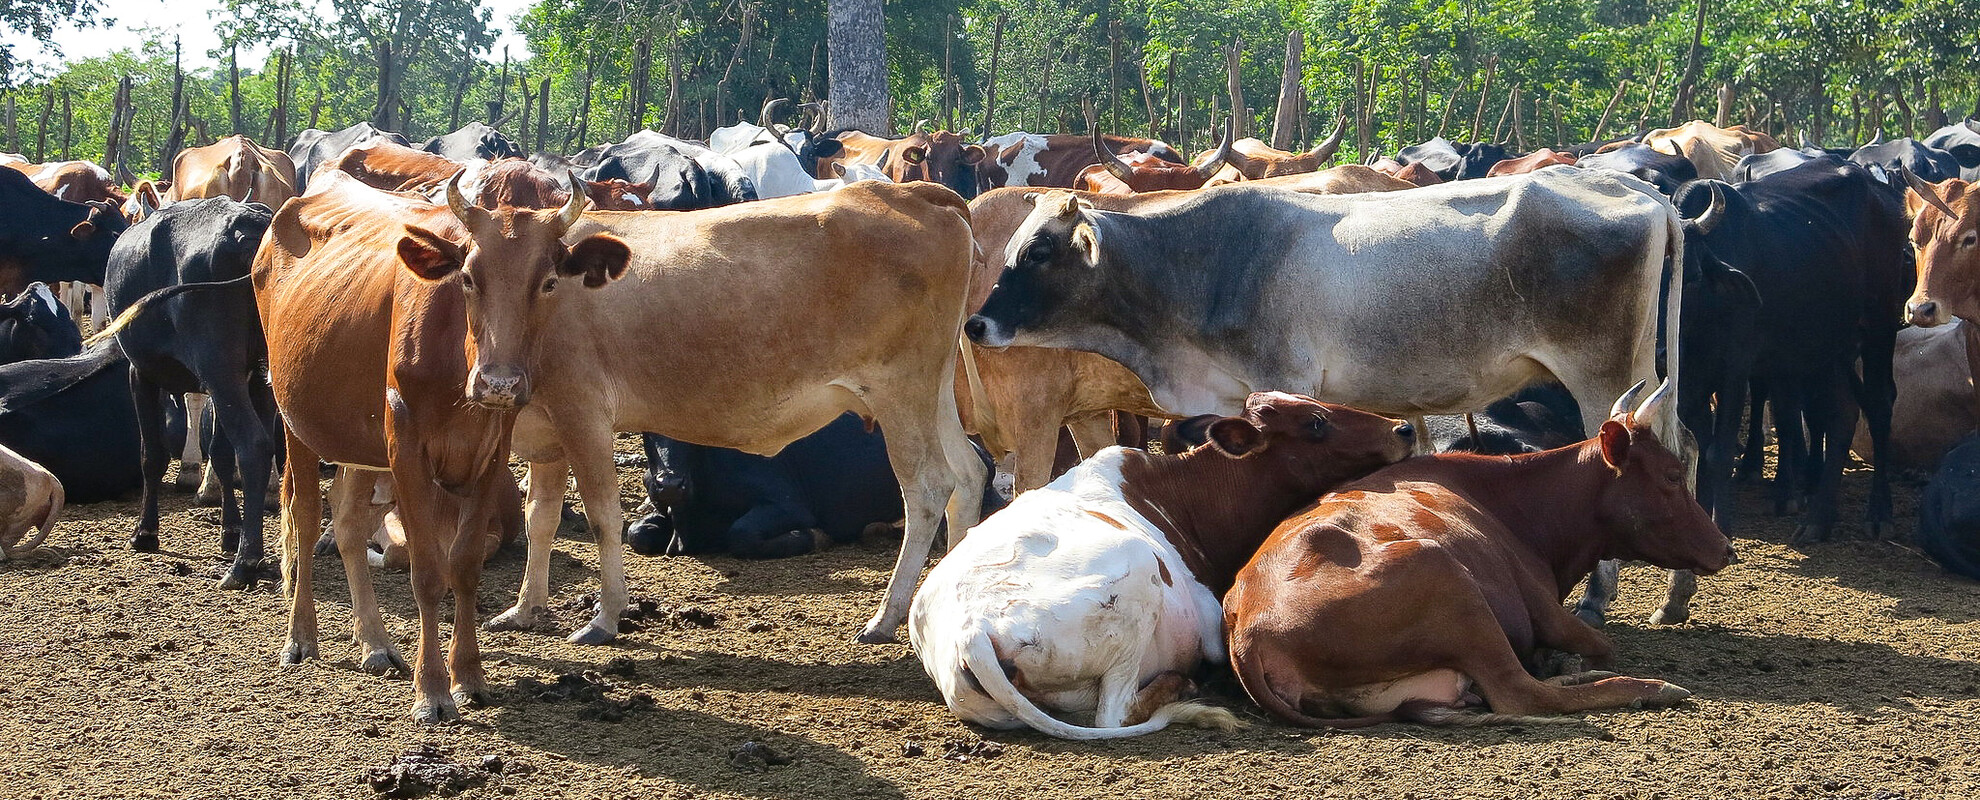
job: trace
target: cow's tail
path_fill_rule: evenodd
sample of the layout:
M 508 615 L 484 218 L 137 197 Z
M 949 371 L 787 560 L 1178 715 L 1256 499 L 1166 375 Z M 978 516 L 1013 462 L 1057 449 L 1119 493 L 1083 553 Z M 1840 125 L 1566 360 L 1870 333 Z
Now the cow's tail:
M 965 647 L 964 667 L 969 669 L 985 692 L 1002 707 L 1034 730 L 1059 738 L 1081 740 L 1124 738 L 1143 735 L 1161 730 L 1174 723 L 1228 731 L 1238 729 L 1239 722 L 1230 710 L 1191 701 L 1170 703 L 1155 711 L 1148 720 L 1135 725 L 1113 728 L 1096 728 L 1073 725 L 1047 714 L 1019 691 L 1005 673 L 997 657 L 987 629 L 979 626 Z
M 1667 241 L 1666 264 L 1664 286 L 1665 298 L 1662 309 L 1665 332 L 1663 338 L 1664 348 L 1665 376 L 1671 385 L 1673 398 L 1681 397 L 1680 368 L 1681 331 L 1680 325 L 1684 271 L 1684 249 L 1685 235 L 1683 223 L 1675 208 L 1666 203 L 1665 234 Z M 1678 402 L 1664 403 L 1664 419 L 1652 421 L 1653 428 L 1665 445 L 1680 455 L 1686 463 L 1687 485 L 1695 493 L 1697 456 L 1695 441 L 1689 447 L 1678 414 Z
M 194 291 L 223 289 L 249 280 L 251 274 L 222 281 L 181 283 L 156 290 L 145 295 L 132 304 L 101 331 L 91 336 L 84 344 L 90 346 L 112 337 L 148 311 L 151 307 L 178 295 Z
M 970 423 L 992 454 L 993 460 L 1000 458 L 1001 454 L 995 451 L 1009 445 L 1010 441 L 1004 434 L 980 372 L 973 345 L 965 336 L 958 336 L 959 356 L 971 405 Z

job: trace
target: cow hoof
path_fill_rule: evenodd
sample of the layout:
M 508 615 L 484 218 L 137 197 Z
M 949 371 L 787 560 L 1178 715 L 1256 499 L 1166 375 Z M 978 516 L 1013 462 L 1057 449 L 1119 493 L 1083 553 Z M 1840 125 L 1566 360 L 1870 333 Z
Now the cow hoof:
M 492 696 L 484 687 L 456 687 L 452 692 L 452 698 L 457 708 L 483 708 L 491 704 Z
M 218 588 L 225 590 L 251 590 L 256 584 L 258 579 L 259 563 L 253 563 L 243 564 L 238 562 L 229 567 L 218 582 Z
M 1605 627 L 1606 621 L 1606 616 L 1604 611 L 1579 605 L 1573 612 L 1574 616 L 1591 626 L 1599 629 Z
M 325 557 L 338 556 L 339 550 L 334 535 L 325 531 L 314 545 L 313 551 L 316 556 Z
M 216 489 L 210 490 L 206 487 L 202 486 L 200 491 L 196 492 L 194 498 L 194 505 L 201 507 L 216 507 L 221 505 L 221 498 L 220 491 Z
M 182 468 L 173 485 L 176 493 L 185 494 L 192 494 L 198 491 L 200 484 L 199 471 Z
M 291 641 L 283 649 L 279 657 L 279 663 L 283 666 L 295 666 L 300 664 L 304 661 L 318 658 L 318 651 L 316 643 L 310 642 Z
M 1649 618 L 1649 622 L 1654 625 L 1675 625 L 1687 622 L 1689 618 L 1689 609 L 1684 607 L 1667 607 L 1656 610 Z
M 579 645 L 602 645 L 610 643 L 616 638 L 616 634 L 594 624 L 585 626 L 567 637 L 567 643 Z
M 874 645 L 899 643 L 898 636 L 893 630 L 881 627 L 876 623 L 869 623 L 855 638 L 856 643 Z
M 447 700 L 423 699 L 416 702 L 413 708 L 413 717 L 419 725 L 438 725 L 459 722 L 461 718 L 455 703 L 450 696 Z
M 131 541 L 131 547 L 133 551 L 142 552 L 158 552 L 160 545 L 159 537 L 156 531 L 144 530 L 139 530 L 134 535 Z
M 1631 704 L 1636 708 L 1657 710 L 1672 708 L 1692 696 L 1692 692 L 1678 685 L 1662 682 L 1660 687 L 1654 696 L 1639 699 Z
M 484 627 L 490 631 L 523 631 L 535 629 L 542 623 L 543 612 L 541 608 L 525 608 L 518 604 L 490 620 Z
M 393 649 L 388 648 L 370 651 L 361 661 L 361 668 L 370 675 L 383 676 L 395 672 L 402 676 L 411 674 L 411 669 L 398 652 Z
M 1830 537 L 1832 530 L 1831 526 L 1812 524 L 1804 524 L 1798 527 L 1791 540 L 1792 544 L 1797 546 L 1815 544 L 1826 542 Z
M 220 546 L 222 554 L 232 554 L 238 551 L 241 533 L 237 526 L 223 527 Z

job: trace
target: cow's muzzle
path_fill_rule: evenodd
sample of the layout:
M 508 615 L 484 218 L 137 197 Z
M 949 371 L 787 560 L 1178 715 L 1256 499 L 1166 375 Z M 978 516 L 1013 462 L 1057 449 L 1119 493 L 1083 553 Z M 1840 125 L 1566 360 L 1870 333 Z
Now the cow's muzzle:
M 1009 347 L 1013 338 L 1011 332 L 998 322 L 980 314 L 970 316 L 964 326 L 964 331 L 971 342 L 984 347 L 999 348 Z
M 468 399 L 485 408 L 503 410 L 519 408 L 527 404 L 529 397 L 529 386 L 527 374 L 520 369 L 504 366 L 477 366 L 471 375 L 468 388 Z
M 1934 327 L 1948 322 L 1943 306 L 1935 301 L 1929 300 L 1916 300 L 1907 304 L 1907 317 L 1910 324 L 1920 327 Z

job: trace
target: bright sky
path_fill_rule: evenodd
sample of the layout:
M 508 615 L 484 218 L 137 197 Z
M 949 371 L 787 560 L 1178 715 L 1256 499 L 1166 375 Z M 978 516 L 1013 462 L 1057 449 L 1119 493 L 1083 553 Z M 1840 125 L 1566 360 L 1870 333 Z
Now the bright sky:
M 104 14 L 117 21 L 115 25 L 78 30 L 61 30 L 55 35 L 63 58 L 71 60 L 105 55 L 120 50 L 138 48 L 146 37 L 144 28 L 162 30 L 167 37 L 175 33 L 183 37 L 188 66 L 210 65 L 224 61 L 224 54 L 218 59 L 208 57 L 207 51 L 220 47 L 219 22 L 211 13 L 225 5 L 221 0 L 106 0 Z M 480 0 L 482 6 L 494 9 L 492 27 L 503 32 L 491 51 L 497 60 L 504 44 L 509 47 L 512 57 L 526 57 L 527 49 L 521 37 L 513 32 L 512 18 L 533 4 L 534 0 Z M 31 44 L 16 51 L 36 64 L 49 65 L 59 60 L 52 54 Z

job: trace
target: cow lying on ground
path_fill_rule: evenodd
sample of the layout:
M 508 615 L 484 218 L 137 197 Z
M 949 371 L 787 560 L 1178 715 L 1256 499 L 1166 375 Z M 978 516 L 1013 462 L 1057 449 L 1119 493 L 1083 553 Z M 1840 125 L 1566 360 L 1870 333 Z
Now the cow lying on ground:
M 1919 524 L 1916 537 L 1920 548 L 1949 571 L 1980 581 L 1980 435 L 1970 435 L 1947 453 L 1921 499 Z
M 90 503 L 119 498 L 141 486 L 138 433 L 129 391 L 128 362 L 114 342 L 94 346 L 68 358 L 25 361 L 0 366 L 0 443 L 46 468 L 62 482 L 69 503 Z
M 1426 418 L 1426 433 L 1435 452 L 1468 452 L 1489 455 L 1507 455 L 1542 451 L 1569 445 L 1584 439 L 1578 403 L 1556 382 L 1531 386 L 1487 406 L 1483 411 L 1465 415 L 1434 415 Z
M 0 364 L 29 360 L 69 357 L 80 352 L 82 344 L 80 333 L 72 317 L 61 306 L 46 284 L 35 282 L 14 298 L 0 305 Z
M 1898 389 L 1893 407 L 1887 464 L 1893 469 L 1933 471 L 1952 446 L 1980 426 L 1967 354 L 1976 328 L 1956 318 L 1951 324 L 1930 328 L 1908 327 L 1898 332 L 1892 368 Z M 1874 451 L 1867 424 L 1859 426 L 1851 448 L 1866 461 Z
M 1525 721 L 1524 716 L 1635 706 L 1666 707 L 1690 695 L 1672 684 L 1601 673 L 1576 673 L 1548 683 L 1528 674 L 1546 649 L 1579 656 L 1600 669 L 1614 652 L 1611 643 L 1561 605 L 1575 584 L 1601 559 L 1640 559 L 1671 568 L 1715 572 L 1731 562 L 1732 546 L 1686 489 L 1685 464 L 1644 424 L 1672 394 L 1668 382 L 1630 413 L 1641 384 L 1618 400 L 1596 438 L 1572 447 L 1516 456 L 1443 455 L 1412 459 L 1346 485 L 1280 526 L 1237 576 L 1224 608 L 1232 664 L 1249 696 L 1281 720 L 1310 727 L 1357 727 L 1395 721 L 1435 724 Z M 1481 718 L 1457 712 L 1486 703 L 1495 714 Z
M 0 561 L 26 553 L 38 546 L 52 530 L 63 510 L 65 497 L 62 485 L 49 471 L 0 444 Z M 36 532 L 31 536 L 27 535 L 30 529 Z
M 883 432 L 869 429 L 857 415 L 847 414 L 769 458 L 726 448 L 700 446 L 652 434 L 643 437 L 650 467 L 644 478 L 656 510 L 627 528 L 626 543 L 635 551 L 646 555 L 724 553 L 745 558 L 782 558 L 857 541 L 868 526 L 897 524 L 904 516 L 900 485 L 888 462 Z M 1001 498 L 986 486 L 982 514 L 986 516 L 1002 506 Z M 988 472 L 988 457 L 978 453 Z
M 1411 450 L 1414 431 L 1404 422 L 1276 391 L 1248 397 L 1242 417 L 1222 418 L 1208 425 L 1209 446 L 1163 457 L 1120 447 L 1104 450 L 1044 488 L 1023 493 L 1006 509 L 977 527 L 930 572 L 912 606 L 910 635 L 916 651 L 952 711 L 968 721 L 998 729 L 1027 727 L 1061 738 L 1094 739 L 1142 735 L 1176 722 L 1228 729 L 1236 724 L 1229 712 L 1186 702 L 1198 666 L 1225 659 L 1219 597 L 1270 527 L 1318 493 L 1405 457 Z M 1094 715 L 1091 728 L 1064 722 L 1043 709 Z

